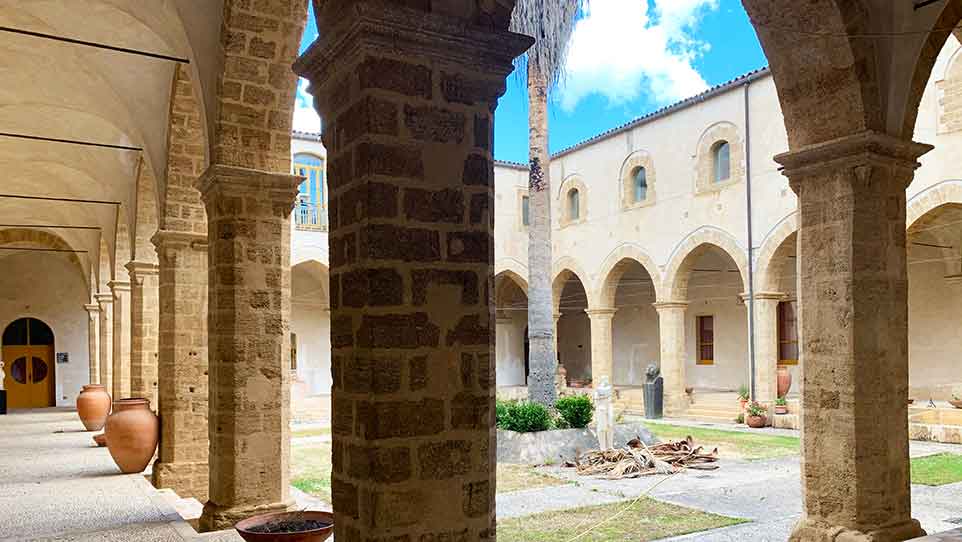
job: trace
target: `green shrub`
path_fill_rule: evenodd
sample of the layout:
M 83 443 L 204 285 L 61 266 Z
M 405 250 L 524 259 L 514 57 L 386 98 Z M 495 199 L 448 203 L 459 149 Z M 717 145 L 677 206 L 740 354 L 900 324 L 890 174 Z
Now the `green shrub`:
M 593 416 L 594 406 L 590 398 L 584 395 L 576 395 L 559 398 L 556 403 L 556 407 L 562 420 L 569 426 L 573 428 L 586 428 L 591 421 Z
M 551 413 L 541 404 L 524 401 L 498 401 L 496 405 L 496 419 L 497 427 L 501 429 L 518 432 L 534 432 L 547 430 L 552 427 Z

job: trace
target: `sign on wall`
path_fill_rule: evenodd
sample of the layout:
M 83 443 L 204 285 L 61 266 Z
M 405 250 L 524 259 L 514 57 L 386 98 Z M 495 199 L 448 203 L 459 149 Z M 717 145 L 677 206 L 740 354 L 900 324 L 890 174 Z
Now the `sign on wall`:
M 56 353 L 56 363 L 59 364 L 65 364 L 69 362 L 69 353 L 65 352 L 60 352 Z

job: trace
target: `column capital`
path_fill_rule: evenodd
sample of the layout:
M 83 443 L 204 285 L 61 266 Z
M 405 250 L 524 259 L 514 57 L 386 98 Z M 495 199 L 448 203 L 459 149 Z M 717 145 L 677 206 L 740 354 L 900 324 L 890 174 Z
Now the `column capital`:
M 146 262 L 135 261 L 131 261 L 124 265 L 132 277 L 136 275 L 155 275 L 159 273 L 159 264 Z
M 904 181 L 906 186 L 911 182 L 913 173 L 920 165 L 917 159 L 934 148 L 934 146 L 905 140 L 871 130 L 866 131 L 815 144 L 774 156 L 775 161 L 783 166 L 783 172 L 790 180 L 793 190 L 798 191 L 798 184 L 806 179 L 843 168 L 881 167 L 895 169 Z M 866 170 L 859 169 L 859 177 L 868 174 Z
M 209 207 L 216 196 L 235 196 L 254 195 L 259 202 L 283 203 L 286 209 L 285 216 L 292 213 L 299 185 L 303 182 L 303 178 L 292 174 L 269 172 L 219 164 L 213 164 L 198 178 L 197 187 L 205 204 Z M 233 211 L 250 212 L 247 201 L 236 204 L 242 207 Z
M 158 230 L 151 238 L 152 244 L 159 250 L 169 247 L 179 246 L 192 248 L 198 250 L 206 250 L 208 242 L 206 234 L 168 230 Z
M 598 308 L 596 309 L 585 309 L 585 313 L 588 315 L 590 319 L 611 319 L 615 314 L 618 310 L 617 308 Z
M 403 51 L 414 52 L 421 57 L 457 66 L 483 77 L 487 84 L 474 87 L 478 95 L 464 96 L 467 101 L 472 98 L 492 103 L 505 92 L 505 76 L 513 72 L 513 60 L 528 49 L 535 41 L 530 37 L 510 32 L 505 28 L 484 27 L 465 24 L 465 19 L 407 8 L 388 3 L 358 1 L 346 8 L 338 2 L 328 2 L 332 9 L 338 8 L 336 16 L 318 14 L 318 18 L 338 22 L 329 25 L 331 32 L 323 32 L 318 38 L 295 62 L 293 68 L 297 74 L 311 81 L 310 93 L 316 95 L 327 90 L 337 67 L 350 63 L 362 61 L 368 52 Z M 459 92 L 464 83 L 459 80 L 441 80 L 442 93 Z
M 778 292 L 754 292 L 754 300 L 768 300 L 783 301 L 789 297 L 787 294 Z M 739 296 L 744 302 L 748 302 L 750 297 L 748 293 L 743 293 L 739 294 Z
M 113 303 L 114 297 L 113 293 L 109 292 L 99 292 L 93 295 L 94 298 L 98 303 L 102 309 L 104 305 Z
M 688 309 L 689 303 L 685 301 L 668 301 L 666 302 L 658 302 L 651 304 L 657 311 L 666 310 L 679 310 L 677 309 L 683 310 Z
M 507 311 L 501 310 L 496 310 L 495 313 L 496 319 L 496 323 L 505 324 L 510 323 L 513 321 L 510 315 Z
M 131 288 L 131 284 L 129 281 L 125 281 L 111 280 L 107 284 L 113 294 L 116 295 L 119 293 L 130 292 Z
M 87 304 L 83 305 L 84 309 L 93 316 L 95 313 L 99 313 L 101 309 L 99 304 L 93 303 L 89 304 Z

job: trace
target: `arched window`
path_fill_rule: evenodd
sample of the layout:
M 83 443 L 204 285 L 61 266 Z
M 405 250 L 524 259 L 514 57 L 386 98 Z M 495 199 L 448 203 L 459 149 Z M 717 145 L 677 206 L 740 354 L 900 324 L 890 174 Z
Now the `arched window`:
M 579 190 L 573 189 L 568 192 L 567 200 L 568 198 L 568 215 L 569 221 L 574 221 L 580 219 L 580 195 Z
M 306 178 L 299 187 L 298 203 L 295 209 L 295 224 L 302 229 L 323 229 L 327 226 L 325 187 L 324 180 L 325 176 L 324 159 L 311 154 L 295 154 L 292 166 L 293 174 Z
M 641 202 L 645 200 L 647 196 L 647 191 L 648 187 L 647 182 L 647 170 L 643 167 L 637 167 L 632 174 L 633 184 L 633 195 L 635 203 Z
M 712 150 L 713 162 L 713 178 L 714 182 L 719 183 L 728 180 L 731 174 L 730 165 L 730 144 L 726 141 L 720 141 L 714 145 Z

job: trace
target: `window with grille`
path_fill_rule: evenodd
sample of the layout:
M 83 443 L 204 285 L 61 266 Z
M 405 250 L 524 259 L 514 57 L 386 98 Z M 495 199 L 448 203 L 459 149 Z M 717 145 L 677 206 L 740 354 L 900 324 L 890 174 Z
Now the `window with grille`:
M 714 344 L 713 316 L 697 316 L 697 337 L 698 341 L 697 348 L 697 358 L 696 363 L 699 365 L 714 365 Z
M 786 365 L 797 365 L 799 356 L 797 322 L 797 301 L 784 301 L 779 303 L 778 308 L 778 348 L 779 364 Z

